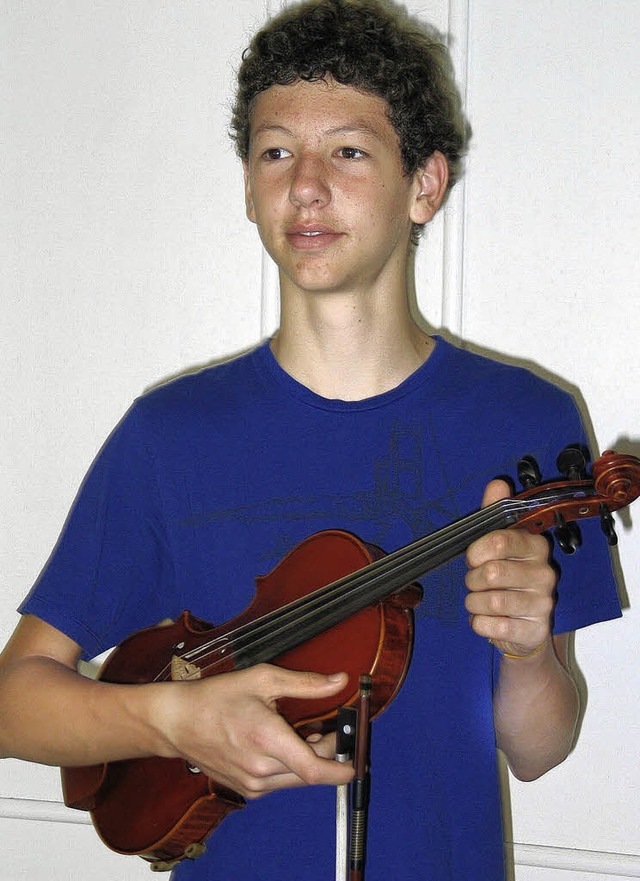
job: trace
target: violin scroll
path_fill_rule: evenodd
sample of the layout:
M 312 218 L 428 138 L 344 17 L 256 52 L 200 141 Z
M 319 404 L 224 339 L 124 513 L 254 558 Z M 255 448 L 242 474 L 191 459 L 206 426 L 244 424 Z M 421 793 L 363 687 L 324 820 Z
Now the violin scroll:
M 592 469 L 595 489 L 602 497 L 609 510 L 616 510 L 629 504 L 640 496 L 640 461 L 637 457 L 626 454 L 618 454 L 612 451 L 606 451 L 593 465 Z

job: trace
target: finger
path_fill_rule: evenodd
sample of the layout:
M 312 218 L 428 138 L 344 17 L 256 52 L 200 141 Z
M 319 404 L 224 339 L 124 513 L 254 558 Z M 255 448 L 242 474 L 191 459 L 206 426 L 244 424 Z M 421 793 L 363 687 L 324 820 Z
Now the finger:
M 520 535 L 521 530 L 514 530 L 515 535 L 494 533 L 486 537 L 487 541 L 470 548 L 467 560 L 470 567 L 465 577 L 465 583 L 469 591 L 480 591 L 498 589 L 519 589 L 545 593 L 552 592 L 557 580 L 556 572 L 549 563 L 550 551 L 546 539 L 540 536 Z
M 293 671 L 272 665 L 262 664 L 252 668 L 251 672 L 255 678 L 258 693 L 262 695 L 266 701 L 272 703 L 283 697 L 309 699 L 324 697 L 336 694 L 347 685 L 348 677 L 346 673 L 323 674 L 309 671 Z
M 293 766 L 290 773 L 286 772 L 282 774 L 275 775 L 269 782 L 270 788 L 286 788 L 292 786 L 322 785 L 337 786 L 350 782 L 353 776 L 353 766 L 349 763 L 339 762 L 332 757 L 323 757 L 314 754 L 314 759 L 310 760 L 306 757 L 290 762 Z
M 317 784 L 322 785 L 338 786 L 347 784 L 352 780 L 354 773 L 352 765 L 348 763 L 342 763 L 332 760 L 327 763 L 337 770 L 335 774 L 323 773 L 316 781 L 306 780 L 292 772 L 286 772 L 268 777 L 263 777 L 252 780 L 246 789 L 238 788 L 239 793 L 248 799 L 256 799 L 271 792 Z
M 542 564 L 548 563 L 550 551 L 547 539 L 541 535 L 534 535 L 521 528 L 504 529 L 491 532 L 472 543 L 467 550 L 466 559 L 472 572 L 483 566 L 482 574 L 488 581 L 497 583 L 501 579 L 503 586 L 507 585 L 509 579 L 504 577 L 514 570 L 506 565 L 508 561 Z
M 306 741 L 317 755 L 321 757 L 330 759 L 335 757 L 336 751 L 336 733 L 326 735 L 314 734 L 306 738 Z
M 286 725 L 285 736 L 281 742 L 277 744 L 276 749 L 272 754 L 283 765 L 300 779 L 301 783 L 312 785 L 322 784 L 335 785 L 348 781 L 351 777 L 351 771 L 342 764 L 335 761 L 335 736 L 330 736 L 322 738 L 318 741 L 310 743 L 301 738 Z
M 465 596 L 465 606 L 468 612 L 473 615 L 490 615 L 499 617 L 532 618 L 547 620 L 553 608 L 553 596 L 554 580 L 547 576 L 546 572 L 541 572 L 535 588 L 517 588 L 512 587 L 471 591 Z
M 250 773 L 243 782 L 248 797 L 254 797 L 278 789 L 308 785 L 329 785 L 334 786 L 349 782 L 353 774 L 353 767 L 338 762 L 334 760 L 335 743 L 331 736 L 321 737 L 319 741 L 310 744 L 301 738 L 283 721 L 279 739 L 270 738 L 269 744 L 264 744 L 268 754 L 257 758 L 251 766 Z
M 495 479 L 490 481 L 485 489 L 482 500 L 482 508 L 487 507 L 497 501 L 511 497 L 511 490 L 509 485 L 505 480 L 499 479 Z
M 549 633 L 549 627 L 540 621 L 523 618 L 501 618 L 479 615 L 474 615 L 471 621 L 471 627 L 477 635 L 491 640 L 500 650 L 510 652 L 514 654 L 526 654 L 542 643 Z
M 468 548 L 466 554 L 467 564 L 472 568 L 479 565 L 486 560 L 494 559 L 495 555 L 486 540 L 488 536 L 484 536 L 471 544 Z M 482 508 L 488 507 L 496 502 L 506 498 L 509 498 L 511 494 L 509 485 L 505 480 L 499 479 L 494 479 L 489 482 L 484 491 L 482 499 Z M 494 535 L 493 532 L 488 535 Z

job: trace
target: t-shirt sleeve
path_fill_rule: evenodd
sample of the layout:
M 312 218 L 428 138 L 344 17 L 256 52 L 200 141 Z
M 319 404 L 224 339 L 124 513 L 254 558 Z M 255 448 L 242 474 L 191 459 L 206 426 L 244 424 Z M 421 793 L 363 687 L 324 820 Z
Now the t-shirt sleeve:
M 85 657 L 93 657 L 112 647 L 132 632 L 155 623 L 176 611 L 166 607 L 166 597 L 173 595 L 174 571 L 171 551 L 165 528 L 151 440 L 146 437 L 138 406 L 134 404 L 104 445 L 83 483 L 56 547 L 35 586 L 20 607 L 20 612 L 34 614 L 63 632 L 82 646 Z
M 556 604 L 553 629 L 555 633 L 569 632 L 599 622 L 616 618 L 622 615 L 609 546 L 601 528 L 601 522 L 597 518 L 577 521 L 581 536 L 581 544 L 573 554 L 565 554 L 554 540 L 553 559 L 559 572 Z M 551 479 L 558 474 L 555 458 L 568 445 L 578 445 L 588 451 L 588 443 L 579 412 L 572 398 L 567 394 L 564 398 L 564 404 L 550 428 L 551 436 L 556 439 L 549 446 L 550 461 L 541 464 L 543 468 L 543 480 Z

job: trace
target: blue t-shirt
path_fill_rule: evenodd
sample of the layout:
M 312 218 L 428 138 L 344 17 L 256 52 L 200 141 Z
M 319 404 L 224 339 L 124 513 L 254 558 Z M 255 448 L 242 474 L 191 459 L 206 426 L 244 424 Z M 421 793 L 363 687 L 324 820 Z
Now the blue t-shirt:
M 86 479 L 54 555 L 20 611 L 34 613 L 76 640 L 91 658 L 133 632 L 188 609 L 205 620 L 220 624 L 241 612 L 253 598 L 255 577 L 267 573 L 308 534 L 327 528 L 342 528 L 390 552 L 478 508 L 486 482 L 495 476 L 514 475 L 518 458 L 533 454 L 547 479 L 556 475 L 555 457 L 567 444 L 586 443 L 577 410 L 569 395 L 527 372 L 462 351 L 439 338 L 430 358 L 395 390 L 354 403 L 321 398 L 282 371 L 267 344 L 229 362 L 177 380 L 138 399 L 112 434 Z M 410 669 L 399 695 L 372 725 L 372 783 L 366 881 L 499 881 L 503 876 L 503 850 L 492 709 L 494 659 L 491 645 L 471 632 L 464 604 L 465 561 L 461 557 L 423 578 L 424 599 L 416 611 L 415 647 Z M 273 793 L 230 815 L 209 838 L 205 855 L 174 870 L 175 880 L 326 881 L 335 871 L 335 790 L 325 786 Z M 561 569 L 554 631 L 564 632 L 621 615 L 607 548 L 597 523 L 584 522 L 584 545 L 574 556 L 555 555 Z

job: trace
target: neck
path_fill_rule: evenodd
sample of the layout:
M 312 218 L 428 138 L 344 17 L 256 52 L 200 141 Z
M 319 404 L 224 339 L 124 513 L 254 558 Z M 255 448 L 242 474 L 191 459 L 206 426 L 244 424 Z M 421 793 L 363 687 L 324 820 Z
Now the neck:
M 364 298 L 342 293 L 307 294 L 303 297 L 283 297 L 282 318 L 280 328 L 272 341 L 272 351 L 283 369 L 304 385 L 323 397 L 346 400 L 359 400 L 379 394 L 396 387 L 424 363 L 434 347 L 433 340 L 414 322 L 409 313 L 404 291 L 400 297 Z

